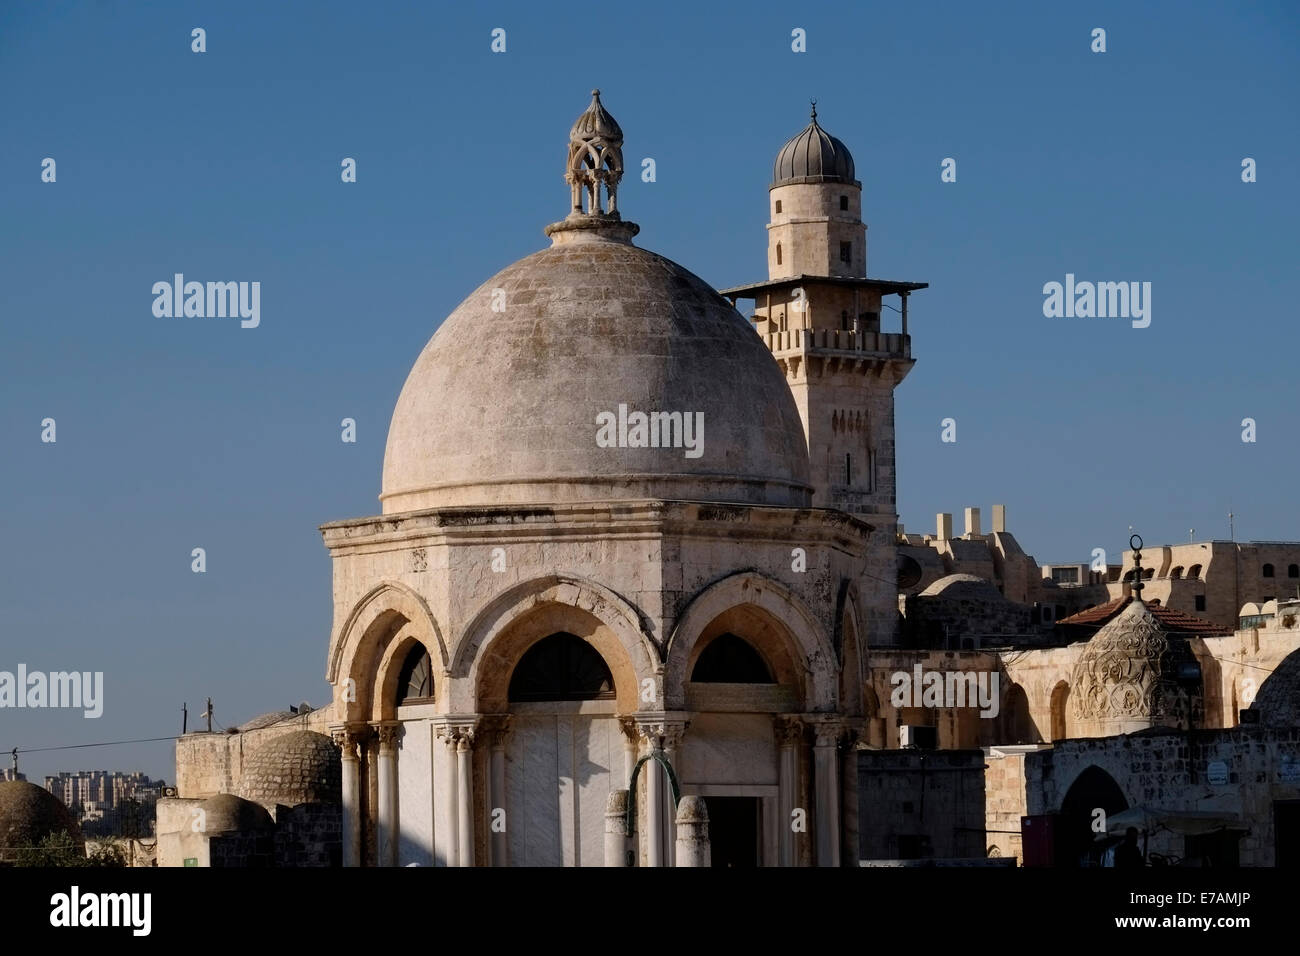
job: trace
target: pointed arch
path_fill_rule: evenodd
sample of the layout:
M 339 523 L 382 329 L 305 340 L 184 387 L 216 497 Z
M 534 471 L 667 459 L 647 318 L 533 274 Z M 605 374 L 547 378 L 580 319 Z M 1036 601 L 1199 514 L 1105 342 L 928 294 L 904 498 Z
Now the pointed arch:
M 355 699 L 343 701 L 346 720 L 387 719 L 380 712 L 389 706 L 379 686 L 381 675 L 386 675 L 400 647 L 408 651 L 416 640 L 425 646 L 433 665 L 435 699 L 445 692 L 449 661 L 447 646 L 433 613 L 420 595 L 403 583 L 384 580 L 371 589 L 356 603 L 334 635 L 327 657 L 326 680 L 336 687 L 348 679 L 354 681 Z
M 605 586 L 578 576 L 554 574 L 521 582 L 488 599 L 472 618 L 456 646 L 450 669 L 452 678 L 449 704 L 454 711 L 505 710 L 507 703 L 509 677 L 521 657 L 532 644 L 557 631 L 573 633 L 590 643 L 605 661 L 613 677 L 620 711 L 631 712 L 637 709 L 642 683 L 649 678 L 658 686 L 660 655 L 655 643 L 646 632 L 641 613 L 631 603 Z
M 838 661 L 826 630 L 798 595 L 781 583 L 752 570 L 736 572 L 713 583 L 695 595 L 679 615 L 666 644 L 663 682 L 666 708 L 684 708 L 688 674 L 702 636 L 711 624 L 728 612 L 748 614 L 749 619 L 766 631 L 770 646 L 760 648 L 781 678 L 782 666 L 776 656 L 784 657 L 797 683 L 805 711 L 829 711 L 837 708 Z M 740 635 L 755 641 L 753 633 Z

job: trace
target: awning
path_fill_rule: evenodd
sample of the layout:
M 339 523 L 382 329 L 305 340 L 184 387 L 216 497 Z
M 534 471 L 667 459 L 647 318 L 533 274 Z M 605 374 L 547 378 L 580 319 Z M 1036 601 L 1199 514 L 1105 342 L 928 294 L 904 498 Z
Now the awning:
M 1163 829 L 1186 836 L 1192 836 L 1227 829 L 1247 830 L 1248 828 L 1238 815 L 1222 811 L 1169 810 L 1142 806 L 1109 816 L 1107 820 L 1107 835 L 1112 836 L 1123 836 L 1130 826 L 1148 833 Z

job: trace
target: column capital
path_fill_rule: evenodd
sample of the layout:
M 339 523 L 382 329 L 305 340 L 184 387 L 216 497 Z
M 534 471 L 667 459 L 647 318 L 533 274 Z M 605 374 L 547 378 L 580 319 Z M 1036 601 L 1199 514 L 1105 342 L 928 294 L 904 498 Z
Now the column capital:
M 476 735 L 479 730 L 482 717 L 476 713 L 467 715 L 448 715 L 436 718 L 431 721 L 436 737 L 443 740 L 454 749 L 458 749 L 459 745 L 463 743 L 472 747 Z
M 655 714 L 636 714 L 631 717 L 637 736 L 646 740 L 652 749 L 679 749 L 690 721 L 686 714 L 665 712 Z
M 509 714 L 491 714 L 483 716 L 479 721 L 476 732 L 484 737 L 493 748 L 501 748 L 507 745 L 513 730 L 513 717 Z
M 793 715 L 777 715 L 774 720 L 774 730 L 778 745 L 782 747 L 796 746 L 803 742 L 804 738 L 805 725 L 800 717 Z
M 358 760 L 356 748 L 370 737 L 371 729 L 367 724 L 351 723 L 330 726 L 329 732 L 336 745 L 340 747 L 343 759 L 352 760 Z
M 814 737 L 814 746 L 819 748 L 830 747 L 837 747 L 847 728 L 845 719 L 838 714 L 822 713 L 804 715 L 804 720 L 811 730 Z
M 381 722 L 373 726 L 373 732 L 377 736 L 381 751 L 394 749 L 403 726 L 398 722 Z

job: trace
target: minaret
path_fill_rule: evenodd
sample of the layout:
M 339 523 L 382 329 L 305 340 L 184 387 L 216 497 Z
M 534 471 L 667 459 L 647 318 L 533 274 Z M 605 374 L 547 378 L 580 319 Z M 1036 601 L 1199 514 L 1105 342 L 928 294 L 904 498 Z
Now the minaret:
M 771 220 L 768 226 L 768 264 L 769 280 L 802 275 L 857 277 L 866 276 L 866 227 L 861 218 L 861 185 L 855 178 L 853 158 L 843 143 L 823 130 L 817 122 L 816 104 L 813 100 L 810 125 L 782 148 L 775 161 L 773 183 L 769 191 Z
M 866 278 L 866 226 L 862 218 L 861 187 L 849 149 L 820 126 L 814 102 L 810 124 L 782 147 L 776 158 L 769 194 L 768 281 L 722 290 L 733 301 L 750 298 L 756 305 L 751 318 L 783 370 L 802 416 L 809 452 L 814 506 L 835 508 L 857 514 L 892 538 L 897 524 L 894 425 L 894 389 L 913 366 L 907 320 L 907 296 L 928 284 Z M 881 319 L 883 307 L 897 313 L 898 331 L 885 331 Z M 885 300 L 896 295 L 897 308 Z

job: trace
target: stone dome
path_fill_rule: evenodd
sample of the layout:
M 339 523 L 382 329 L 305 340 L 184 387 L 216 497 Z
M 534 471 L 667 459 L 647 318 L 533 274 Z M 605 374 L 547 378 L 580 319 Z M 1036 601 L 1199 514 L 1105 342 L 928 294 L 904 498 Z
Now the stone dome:
M 253 750 L 244 760 L 240 789 L 242 796 L 264 805 L 280 804 L 291 807 L 306 803 L 341 803 L 341 751 L 330 738 L 320 733 L 302 730 L 276 737 Z
M 235 832 L 248 833 L 274 829 L 274 822 L 266 809 L 258 804 L 232 794 L 219 794 L 203 801 L 199 806 L 203 813 L 204 833 L 212 836 Z
M 571 140 L 585 141 L 597 138 L 622 144 L 623 134 L 618 124 L 600 101 L 600 91 L 595 88 L 592 92 L 592 102 L 574 123 L 570 135 Z
M 66 833 L 79 851 L 84 851 L 84 838 L 73 815 L 59 799 L 45 789 L 25 781 L 0 781 L 0 860 L 12 858 L 18 849 L 37 846 L 47 836 L 53 833 Z
M 1300 727 L 1300 649 L 1285 656 L 1259 686 L 1257 693 L 1248 709 L 1262 713 L 1261 722 L 1268 726 L 1283 727 Z
M 841 183 L 860 186 L 855 177 L 855 168 L 852 156 L 845 144 L 822 129 L 817 121 L 814 107 L 810 124 L 781 148 L 774 163 L 773 186 L 795 183 Z
M 447 318 L 419 356 L 399 396 L 388 435 L 381 496 L 384 514 L 449 506 L 487 506 L 654 497 L 801 507 L 810 503 L 808 458 L 800 416 L 784 377 L 768 349 L 744 318 L 708 284 L 672 261 L 634 246 L 618 231 L 633 224 L 610 222 L 607 227 L 555 232 L 555 245 L 510 265 L 479 287 Z M 683 429 L 678 447 L 629 447 L 645 437 L 634 432 L 634 413 L 677 412 L 683 424 L 703 419 L 703 441 L 697 458 L 686 446 Z M 620 419 L 617 440 L 628 447 L 601 447 L 597 440 L 601 414 Z
M 970 574 L 959 573 L 945 576 L 933 582 L 921 592 L 921 597 L 939 597 L 968 600 L 972 599 L 1004 601 L 1004 597 L 989 580 Z
M 1199 692 L 1193 695 L 1179 685 L 1179 674 L 1187 667 L 1196 668 L 1195 660 L 1185 640 L 1170 636 L 1144 602 L 1135 599 L 1089 640 L 1074 666 L 1070 697 L 1076 719 L 1105 734 L 1129 733 L 1156 726 L 1179 725 L 1188 718 L 1190 709 L 1199 707 Z

